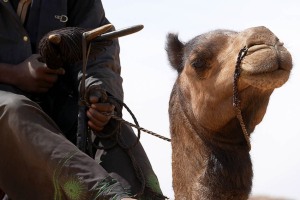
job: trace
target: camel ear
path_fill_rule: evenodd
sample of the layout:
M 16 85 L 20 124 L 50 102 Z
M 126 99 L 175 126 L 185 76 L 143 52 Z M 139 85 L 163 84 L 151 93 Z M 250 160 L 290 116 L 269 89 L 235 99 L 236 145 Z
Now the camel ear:
M 166 49 L 169 61 L 172 67 L 178 71 L 179 74 L 182 70 L 183 68 L 183 52 L 184 44 L 178 39 L 178 35 L 176 34 L 169 33 L 167 36 L 167 38 Z
M 59 34 L 52 34 L 48 36 L 49 41 L 54 44 L 58 45 L 61 41 L 61 35 Z

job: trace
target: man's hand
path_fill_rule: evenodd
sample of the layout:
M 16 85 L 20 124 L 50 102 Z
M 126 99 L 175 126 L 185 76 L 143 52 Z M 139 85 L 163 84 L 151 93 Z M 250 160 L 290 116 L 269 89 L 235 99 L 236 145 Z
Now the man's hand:
M 33 55 L 26 59 L 26 60 L 19 64 L 14 66 L 16 71 L 16 75 L 14 83 L 14 85 L 24 91 L 29 92 L 40 93 L 47 92 L 54 84 L 57 80 L 59 75 L 63 75 L 65 73 L 64 69 L 60 68 L 55 70 L 47 68 L 46 64 L 39 61 L 38 58 L 41 57 L 37 54 L 33 54 Z
M 112 116 L 106 115 L 113 112 L 115 107 L 112 105 L 108 103 L 99 103 L 99 97 L 97 94 L 97 92 L 90 94 L 89 101 L 91 105 L 89 109 L 87 111 L 87 115 L 89 119 L 88 124 L 91 129 L 95 131 L 99 131 L 103 130 L 104 126 L 108 123 L 111 117 Z

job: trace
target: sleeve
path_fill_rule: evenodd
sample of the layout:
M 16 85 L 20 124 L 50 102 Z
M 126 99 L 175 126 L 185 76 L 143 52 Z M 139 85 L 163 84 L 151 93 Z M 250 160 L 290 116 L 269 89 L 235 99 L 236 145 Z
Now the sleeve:
M 105 89 L 109 93 L 121 100 L 123 99 L 122 79 L 120 75 L 121 68 L 120 64 L 119 53 L 120 52 L 119 43 L 116 38 L 111 45 L 105 47 L 106 50 L 88 62 L 86 78 L 86 87 L 93 85 L 97 85 L 101 84 L 101 88 Z M 106 24 L 110 23 L 105 16 L 105 14 L 101 0 L 68 0 L 68 15 L 69 17 L 68 26 L 75 26 L 90 29 L 96 28 Z M 82 66 L 77 64 L 74 68 L 75 69 L 74 73 L 78 75 L 76 79 L 80 82 L 82 75 Z

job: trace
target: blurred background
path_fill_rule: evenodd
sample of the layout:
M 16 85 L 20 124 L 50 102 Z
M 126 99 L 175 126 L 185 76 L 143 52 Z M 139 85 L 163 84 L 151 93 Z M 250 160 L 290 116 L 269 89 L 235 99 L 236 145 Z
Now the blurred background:
M 252 195 L 261 196 L 256 199 L 267 199 L 266 196 L 281 199 L 287 199 L 300 200 L 300 116 L 300 34 L 300 0 L 260 0 L 244 1 L 232 0 L 222 1 L 212 0 L 208 1 L 190 0 L 157 0 L 147 1 L 125 0 L 102 0 L 107 18 L 119 29 L 134 25 L 141 24 L 145 26 L 143 30 L 133 35 L 120 38 L 121 52 L 122 76 L 124 80 L 125 102 L 131 109 L 137 118 L 141 126 L 169 138 L 168 103 L 170 93 L 177 74 L 171 68 L 168 62 L 165 50 L 166 33 L 171 32 L 178 33 L 181 41 L 187 41 L 197 35 L 216 29 L 228 29 L 238 31 L 255 26 L 265 26 L 275 33 L 292 55 L 294 67 L 289 80 L 284 86 L 274 91 L 271 97 L 267 112 L 261 124 L 257 126 L 251 138 L 252 146 L 251 154 L 254 173 Z M 165 195 L 173 199 L 171 168 L 171 148 L 170 143 L 142 132 L 141 141 L 147 153 L 160 182 L 161 187 Z M 124 114 L 124 118 L 130 122 L 131 119 L 128 114 Z

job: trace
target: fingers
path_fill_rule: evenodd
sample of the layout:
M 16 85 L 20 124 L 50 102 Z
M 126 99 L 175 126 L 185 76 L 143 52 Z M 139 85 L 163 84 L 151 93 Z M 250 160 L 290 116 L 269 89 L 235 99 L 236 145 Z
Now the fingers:
M 100 97 L 96 96 L 93 95 L 89 97 L 89 101 L 91 104 L 95 104 L 95 103 L 99 102 L 99 98 Z
M 89 97 L 89 101 L 91 104 L 98 103 L 100 100 L 101 98 L 105 101 L 102 101 L 102 102 L 106 101 L 103 99 L 105 97 L 102 95 L 105 95 L 103 91 L 103 89 L 102 91 L 99 85 L 93 85 L 88 88 L 88 92 L 87 92 Z
M 96 110 L 100 112 L 112 112 L 114 110 L 115 106 L 111 104 L 107 103 L 93 103 L 91 106 L 91 108 Z
M 57 81 L 58 77 L 57 75 L 49 75 L 45 76 L 45 77 L 44 81 L 50 84 L 53 84 Z
M 36 54 L 33 54 L 24 61 L 18 64 L 17 66 L 20 72 L 20 73 L 16 75 L 17 77 L 16 81 L 15 81 L 14 85 L 22 90 L 29 92 L 38 93 L 43 93 L 48 91 L 57 82 L 59 75 L 61 75 L 65 74 L 65 70 L 61 68 L 59 69 L 49 69 L 45 63 L 40 59 L 40 55 Z
M 51 69 L 46 66 L 46 65 L 43 67 L 41 67 L 38 69 L 37 70 L 40 75 L 39 76 L 40 80 L 41 80 L 48 83 L 52 85 L 57 81 L 59 75 L 63 75 L 65 74 L 65 70 L 63 68 L 55 69 Z
M 110 104 L 106 103 L 95 103 L 91 105 L 87 112 L 87 115 L 89 119 L 88 124 L 91 129 L 95 131 L 101 131 L 104 127 L 109 121 L 111 117 L 112 116 L 106 114 L 109 113 L 113 112 L 114 108 L 114 106 Z
M 37 65 L 41 67 L 44 67 L 43 70 L 44 73 L 50 74 L 63 75 L 65 74 L 65 70 L 62 68 L 55 69 L 51 69 L 47 67 L 46 63 L 42 62 L 41 56 L 38 54 L 34 54 L 27 59 L 31 61 L 33 62 L 33 60 L 36 64 Z
M 62 68 L 55 69 L 51 69 L 47 67 L 45 70 L 46 73 L 51 74 L 60 75 L 64 75 L 65 74 L 65 70 Z
M 36 70 L 36 79 L 38 82 L 40 87 L 42 87 L 51 88 L 55 83 L 58 79 L 58 74 L 52 73 L 48 73 L 49 69 L 46 67 L 42 67 Z
M 30 62 L 30 70 L 31 70 L 34 77 L 38 80 L 50 83 L 51 84 L 52 84 L 57 81 L 59 75 L 63 75 L 65 74 L 65 70 L 62 68 L 56 69 L 52 69 L 48 68 L 46 64 L 40 61 L 39 62 L 40 55 L 36 54 L 34 54 L 28 59 Z

